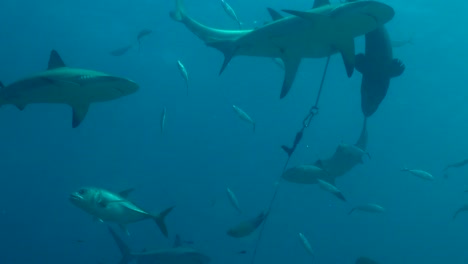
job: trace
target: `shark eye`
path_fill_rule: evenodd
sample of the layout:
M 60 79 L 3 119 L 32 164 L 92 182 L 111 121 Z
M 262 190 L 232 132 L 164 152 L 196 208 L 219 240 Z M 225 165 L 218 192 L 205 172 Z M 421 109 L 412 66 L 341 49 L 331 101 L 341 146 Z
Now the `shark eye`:
M 85 189 L 81 189 L 77 192 L 81 195 L 83 195 L 87 193 L 87 190 Z

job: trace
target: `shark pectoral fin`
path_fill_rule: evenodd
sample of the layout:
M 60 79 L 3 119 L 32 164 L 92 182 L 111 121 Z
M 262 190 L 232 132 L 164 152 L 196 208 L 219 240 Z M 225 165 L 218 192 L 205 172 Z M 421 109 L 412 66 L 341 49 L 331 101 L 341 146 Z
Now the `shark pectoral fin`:
M 284 98 L 288 93 L 295 79 L 295 77 L 297 73 L 298 68 L 301 62 L 301 58 L 297 56 L 284 56 L 282 59 L 284 63 L 285 69 L 284 79 L 282 88 L 280 96 L 280 99 Z
M 405 66 L 401 60 L 397 59 L 393 59 L 389 67 L 389 74 L 391 78 L 397 77 L 401 75 L 404 71 L 405 70 Z
M 327 5 L 330 5 L 330 1 L 328 0 L 315 0 L 312 8 L 315 8 Z
M 316 22 L 323 21 L 326 19 L 330 19 L 330 17 L 326 15 L 314 13 L 306 12 L 302 11 L 290 10 L 283 9 L 282 11 L 289 14 L 308 20 L 312 22 Z
M 355 69 L 362 74 L 366 74 L 368 71 L 368 66 L 367 59 L 363 53 L 358 53 L 360 54 L 355 55 Z
M 283 17 L 280 13 L 275 10 L 271 8 L 267 8 L 267 10 L 269 13 L 273 21 L 275 21 L 283 18 Z
M 48 64 L 48 70 L 50 70 L 58 68 L 66 67 L 66 65 L 65 64 L 56 50 L 52 50 L 50 56 Z
M 84 119 L 87 113 L 89 108 L 89 104 L 83 104 L 81 105 L 75 105 L 71 106 L 72 108 L 73 113 L 72 122 L 72 127 L 75 128 L 79 126 Z
M 120 192 L 119 193 L 120 196 L 124 198 L 127 198 L 128 197 L 130 193 L 134 191 L 134 188 L 130 188 L 125 190 L 124 190 Z
M 224 61 L 219 73 L 219 75 L 221 75 L 231 60 L 235 55 L 236 51 L 237 53 L 238 46 L 236 46 L 235 42 L 230 40 L 224 40 L 222 41 L 212 41 L 206 42 L 206 45 L 214 48 L 220 51 L 224 54 Z
M 345 37 L 335 42 L 332 46 L 338 50 L 341 54 L 346 70 L 348 77 L 351 77 L 353 73 L 355 65 L 355 46 L 354 39 L 351 37 Z

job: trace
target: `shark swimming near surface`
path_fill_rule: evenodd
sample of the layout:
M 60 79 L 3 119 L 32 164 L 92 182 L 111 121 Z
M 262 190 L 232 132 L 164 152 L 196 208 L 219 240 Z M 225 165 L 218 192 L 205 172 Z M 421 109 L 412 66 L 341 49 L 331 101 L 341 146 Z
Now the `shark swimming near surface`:
M 67 67 L 57 52 L 52 49 L 47 70 L 19 80 L 6 86 L 0 83 L 0 106 L 10 104 L 15 105 L 19 110 L 23 110 L 28 104 L 42 103 L 61 104 L 68 104 L 73 110 L 72 127 L 75 128 L 79 126 L 86 116 L 91 103 L 102 102 L 119 98 L 133 93 L 137 91 L 139 87 L 135 82 L 124 78 L 113 76 L 97 71 Z
M 353 74 L 355 59 L 355 53 L 354 38 L 372 31 L 391 20 L 394 15 L 394 10 L 389 5 L 374 1 L 364 1 L 334 4 L 322 0 L 317 2 L 312 9 L 306 11 L 282 10 L 291 15 L 285 17 L 274 10 L 273 21 L 265 24 L 255 29 L 245 30 L 227 30 L 211 28 L 200 23 L 187 15 L 184 5 L 183 0 L 176 0 L 176 10 L 170 13 L 171 17 L 176 21 L 183 23 L 187 28 L 207 45 L 221 51 L 224 55 L 224 61 L 220 71 L 222 73 L 233 57 L 240 56 L 252 56 L 259 57 L 280 58 L 285 66 L 285 73 L 280 98 L 284 98 L 288 93 L 292 85 L 302 58 L 324 58 L 339 52 L 343 59 L 348 77 Z

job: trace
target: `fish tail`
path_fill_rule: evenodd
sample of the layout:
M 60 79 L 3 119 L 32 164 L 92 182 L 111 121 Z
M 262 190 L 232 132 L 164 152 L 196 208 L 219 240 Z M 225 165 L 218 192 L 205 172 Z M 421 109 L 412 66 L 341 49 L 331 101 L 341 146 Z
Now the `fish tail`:
M 176 0 L 176 10 L 170 12 L 170 15 L 173 20 L 181 22 L 184 19 L 185 15 L 185 4 L 184 6 L 183 0 Z
M 166 209 L 157 215 L 153 216 L 153 219 L 158 226 L 162 233 L 167 239 L 168 236 L 168 231 L 167 227 L 165 223 L 165 217 L 173 210 L 175 206 L 173 206 Z
M 125 264 L 129 263 L 133 260 L 134 256 L 132 255 L 130 250 L 129 248 L 123 241 L 115 232 L 112 228 L 108 227 L 108 229 L 115 241 L 120 250 L 122 255 L 122 259 L 120 260 L 119 264 Z

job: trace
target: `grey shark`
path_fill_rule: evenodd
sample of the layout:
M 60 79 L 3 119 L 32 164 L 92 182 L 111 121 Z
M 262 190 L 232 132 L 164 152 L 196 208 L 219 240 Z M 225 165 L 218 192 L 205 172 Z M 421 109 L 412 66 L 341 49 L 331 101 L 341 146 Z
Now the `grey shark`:
M 329 176 L 333 179 L 343 175 L 349 171 L 357 165 L 363 163 L 362 159 L 366 152 L 368 135 L 367 128 L 367 118 L 365 118 L 363 124 L 360 136 L 354 145 L 341 143 L 337 148 L 334 154 L 330 158 L 317 160 L 314 165 L 322 169 L 327 172 Z
M 404 64 L 398 59 L 393 59 L 392 44 L 385 26 L 382 25 L 375 30 L 365 35 L 365 54 L 360 54 L 356 55 L 356 60 L 355 64 L 356 70 L 362 73 L 361 94 L 361 109 L 365 117 L 369 117 L 374 114 L 385 97 L 389 88 L 391 78 L 398 77 L 404 72 L 405 68 Z
M 0 83 L 0 106 L 10 104 L 15 105 L 18 109 L 23 110 L 29 104 L 41 103 L 64 104 L 71 106 L 73 111 L 72 126 L 74 128 L 78 127 L 85 118 L 91 103 L 102 102 L 119 98 L 133 93 L 137 91 L 139 87 L 135 82 L 127 79 L 109 75 L 101 72 L 90 70 L 67 67 L 57 52 L 52 50 L 50 56 L 49 62 L 47 70 L 14 82 L 7 86 Z
M 220 71 L 220 75 L 234 56 L 253 56 L 258 57 L 281 58 L 285 66 L 285 73 L 280 98 L 284 98 L 291 88 L 299 66 L 303 58 L 324 58 L 339 52 L 342 56 L 348 77 L 353 74 L 355 57 L 354 38 L 372 31 L 391 20 L 394 15 L 394 10 L 389 5 L 374 1 L 367 1 L 335 4 L 331 4 L 327 1 L 321 1 L 311 9 L 307 11 L 282 10 L 293 15 L 284 17 L 279 14 L 275 14 L 274 21 L 265 24 L 255 29 L 247 30 L 227 30 L 211 28 L 200 23 L 188 16 L 182 0 L 176 0 L 176 10 L 170 13 L 173 19 L 184 24 L 187 28 L 207 45 L 217 49 L 224 54 L 224 61 Z
M 349 171 L 357 165 L 362 163 L 362 157 L 366 154 L 365 150 L 367 146 L 368 133 L 367 132 L 367 120 L 365 117 L 362 129 L 359 137 L 355 144 L 347 144 L 341 143 L 331 157 L 327 159 L 320 159 L 310 164 L 303 164 L 290 168 L 283 173 L 282 177 L 285 181 L 301 184 L 319 184 L 321 188 L 324 188 L 334 194 L 335 196 L 344 201 L 346 200 L 335 184 L 335 180 Z
M 110 226 L 108 229 L 122 254 L 122 258 L 119 264 L 126 264 L 134 261 L 138 264 L 207 264 L 212 260 L 208 256 L 191 247 L 184 246 L 177 235 L 173 248 L 154 250 L 146 250 L 142 252 L 132 252 L 128 246 L 124 242 Z

